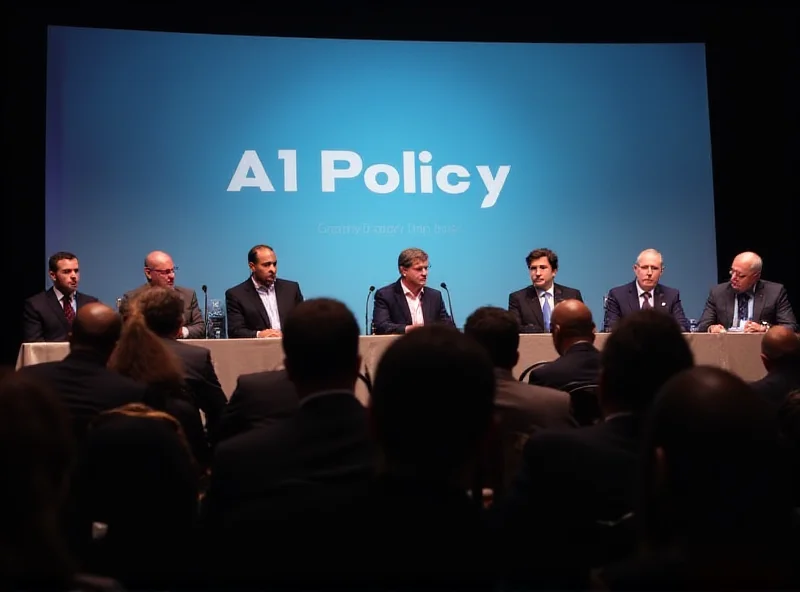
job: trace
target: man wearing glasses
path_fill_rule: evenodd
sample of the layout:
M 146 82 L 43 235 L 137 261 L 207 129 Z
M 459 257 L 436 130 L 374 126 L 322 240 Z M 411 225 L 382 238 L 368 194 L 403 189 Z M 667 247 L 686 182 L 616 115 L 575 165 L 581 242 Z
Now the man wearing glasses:
M 152 286 L 168 287 L 177 290 L 180 294 L 184 302 L 183 321 L 178 337 L 182 339 L 200 339 L 205 337 L 205 331 L 203 317 L 200 310 L 195 290 L 175 285 L 175 277 L 178 270 L 169 254 L 162 251 L 153 251 L 146 256 L 144 263 L 144 272 L 147 282 L 141 286 L 124 294 L 120 306 L 120 311 L 124 314 L 129 302 L 142 291 Z
M 783 325 L 796 332 L 799 328 L 784 286 L 761 279 L 762 261 L 758 255 L 752 252 L 743 252 L 734 258 L 730 271 L 731 280 L 711 289 L 705 308 L 698 323 L 698 332 L 722 333 L 730 330 L 748 333 L 764 332 L 772 325 Z
M 430 266 L 428 254 L 420 248 L 408 248 L 401 252 L 398 258 L 399 279 L 393 283 L 376 290 L 374 301 L 373 320 L 374 333 L 378 335 L 387 334 L 402 334 L 420 326 L 437 323 L 454 324 L 445 307 L 441 292 L 426 285 Z

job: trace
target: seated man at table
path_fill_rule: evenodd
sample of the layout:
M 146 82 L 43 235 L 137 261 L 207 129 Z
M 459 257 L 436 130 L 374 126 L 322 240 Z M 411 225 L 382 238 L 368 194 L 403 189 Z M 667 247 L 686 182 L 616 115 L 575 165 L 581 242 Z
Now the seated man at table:
M 455 325 L 445 307 L 441 292 L 427 286 L 427 280 L 429 267 L 429 258 L 427 252 L 417 248 L 408 248 L 401 252 L 398 258 L 398 267 L 401 277 L 395 282 L 381 288 L 375 294 L 373 314 L 373 324 L 375 335 L 402 334 L 420 326 L 438 323 Z
M 633 267 L 635 275 L 635 280 L 627 284 L 613 288 L 609 291 L 605 309 L 604 330 L 609 333 L 621 318 L 641 309 L 652 308 L 660 312 L 668 313 L 677 321 L 683 332 L 689 332 L 690 326 L 683 310 L 678 290 L 659 283 L 660 278 L 664 270 L 662 255 L 654 249 L 646 249 L 640 253 Z
M 508 310 L 514 314 L 520 326 L 520 333 L 546 333 L 550 331 L 550 320 L 553 309 L 559 302 L 569 299 L 583 300 L 579 290 L 567 287 L 554 282 L 558 269 L 558 255 L 550 249 L 540 248 L 530 252 L 526 258 L 526 265 L 528 269 L 532 285 L 509 294 Z
M 147 282 L 141 286 L 124 294 L 120 306 L 120 311 L 124 316 L 131 300 L 150 287 L 163 287 L 173 289 L 179 293 L 183 301 L 183 308 L 181 324 L 177 339 L 200 339 L 205 337 L 205 326 L 195 291 L 191 289 L 175 285 L 175 279 L 178 268 L 174 264 L 173 260 L 169 254 L 161 251 L 153 251 L 146 256 L 144 263 L 144 272 Z
M 74 254 L 67 252 L 57 252 L 48 259 L 49 275 L 53 283 L 52 287 L 29 298 L 24 302 L 23 317 L 23 342 L 66 342 L 68 337 L 77 310 L 89 303 L 99 301 L 94 297 L 77 291 L 80 278 L 79 261 Z
M 226 303 L 228 338 L 262 338 L 282 336 L 282 324 L 294 308 L 304 300 L 298 282 L 277 278 L 277 257 L 274 250 L 266 245 L 256 245 L 248 253 L 248 264 L 251 274 L 249 278 L 240 284 L 227 290 L 225 294 Z
M 766 332 L 768 325 L 783 325 L 796 332 L 799 328 L 785 289 L 782 284 L 761 280 L 762 260 L 755 252 L 742 252 L 734 258 L 730 271 L 731 280 L 711 289 L 705 308 L 698 323 L 698 332 L 721 333 L 731 329 L 748 333 Z

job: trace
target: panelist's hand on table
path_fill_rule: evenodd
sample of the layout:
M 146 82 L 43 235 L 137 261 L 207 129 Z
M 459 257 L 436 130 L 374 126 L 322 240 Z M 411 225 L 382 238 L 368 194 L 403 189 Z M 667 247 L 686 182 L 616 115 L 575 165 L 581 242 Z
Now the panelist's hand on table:
M 257 338 L 263 338 L 278 337 L 278 338 L 282 337 L 282 333 L 280 330 L 272 329 L 265 329 L 257 332 Z
M 765 324 L 761 324 L 751 320 L 747 320 L 741 329 L 735 328 L 730 329 L 732 332 L 755 333 L 764 333 L 769 327 Z M 718 324 L 708 327 L 708 333 L 726 333 L 729 331 L 723 325 Z

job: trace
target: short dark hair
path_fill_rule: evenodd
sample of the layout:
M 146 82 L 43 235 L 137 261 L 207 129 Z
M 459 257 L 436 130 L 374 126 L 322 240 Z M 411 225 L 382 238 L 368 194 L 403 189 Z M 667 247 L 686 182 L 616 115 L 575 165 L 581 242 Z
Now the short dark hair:
M 370 405 L 376 429 L 376 437 L 388 465 L 411 467 L 420 474 L 442 475 L 442 471 L 452 471 L 477 453 L 491 423 L 494 405 L 494 369 L 488 353 L 475 340 L 450 325 L 426 325 L 400 337 L 391 344 L 379 361 Z
M 477 308 L 467 319 L 464 328 L 465 333 L 473 338 L 485 348 L 492 359 L 494 366 L 499 368 L 510 369 L 517 363 L 519 343 L 519 325 L 514 315 L 503 308 L 488 306 Z
M 249 250 L 247 258 L 248 258 L 248 263 L 256 264 L 258 260 L 257 255 L 260 250 L 265 250 L 265 249 L 275 252 L 273 248 L 267 245 L 263 244 L 258 245 L 254 246 Z
M 526 266 L 530 267 L 532 261 L 544 257 L 546 257 L 553 271 L 557 271 L 558 267 L 558 257 L 555 252 L 547 248 L 539 248 L 531 251 L 526 258 Z
M 424 250 L 417 248 L 408 248 L 403 250 L 398 257 L 398 267 L 408 268 L 416 261 L 429 261 L 429 256 Z
M 359 342 L 360 330 L 356 318 L 348 307 L 338 300 L 327 298 L 317 298 L 304 301 L 295 307 L 282 325 L 282 340 L 286 368 L 292 380 L 298 379 L 316 381 L 340 377 L 349 372 L 357 372 L 356 365 L 359 354 Z
M 49 270 L 55 274 L 58 270 L 58 262 L 62 260 L 76 260 L 77 256 L 72 253 L 64 251 L 59 251 L 50 256 L 48 263 Z
M 172 288 L 153 286 L 144 290 L 136 296 L 132 305 L 133 309 L 141 314 L 147 327 L 156 334 L 162 337 L 169 336 L 177 336 L 177 330 L 181 327 L 182 323 L 184 304 L 183 298 L 179 292 Z
M 625 409 L 635 412 L 645 411 L 662 385 L 674 375 L 694 365 L 693 354 L 674 317 L 652 309 L 637 311 L 624 317 L 610 335 L 601 352 L 601 396 L 607 400 L 612 400 Z

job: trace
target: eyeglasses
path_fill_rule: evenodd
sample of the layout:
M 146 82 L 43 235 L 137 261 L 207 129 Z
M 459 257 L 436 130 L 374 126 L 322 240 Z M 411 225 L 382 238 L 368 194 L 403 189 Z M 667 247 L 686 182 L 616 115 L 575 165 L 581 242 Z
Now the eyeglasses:
M 164 276 L 176 273 L 179 269 L 179 267 L 175 266 L 175 267 L 168 269 L 160 269 L 148 268 L 150 272 L 151 271 Z
M 752 274 L 748 273 L 743 273 L 738 271 L 734 269 L 730 269 L 728 274 L 732 277 L 737 277 L 743 279 L 748 277 Z

